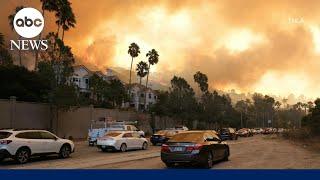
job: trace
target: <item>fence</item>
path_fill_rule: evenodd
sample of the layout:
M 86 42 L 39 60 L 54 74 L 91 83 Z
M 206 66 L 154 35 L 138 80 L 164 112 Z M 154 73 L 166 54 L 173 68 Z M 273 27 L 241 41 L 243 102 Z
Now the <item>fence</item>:
M 25 102 L 16 101 L 16 97 L 11 97 L 10 100 L 6 100 L 0 99 L 0 128 L 23 128 L 44 129 L 53 130 L 58 136 L 67 138 L 71 136 L 74 138 L 86 138 L 88 130 L 92 120 L 98 120 L 103 117 L 109 116 L 116 120 L 129 121 L 138 121 L 138 128 L 139 128 L 147 133 L 152 133 L 151 122 L 154 122 L 155 129 L 163 129 L 175 126 L 177 122 L 171 118 L 165 117 L 154 117 L 154 121 L 151 121 L 151 115 L 131 111 L 122 111 L 114 109 L 94 108 L 93 106 L 81 107 L 72 111 L 64 112 L 59 111 L 58 115 L 55 110 L 51 108 L 49 104 Z

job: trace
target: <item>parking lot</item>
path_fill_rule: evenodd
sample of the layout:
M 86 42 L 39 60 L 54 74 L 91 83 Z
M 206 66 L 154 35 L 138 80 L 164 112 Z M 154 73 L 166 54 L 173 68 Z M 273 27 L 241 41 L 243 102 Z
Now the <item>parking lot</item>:
M 320 154 L 309 150 L 303 144 L 297 145 L 277 137 L 268 135 L 256 135 L 252 137 L 240 138 L 236 141 L 227 141 L 230 147 L 231 154 L 228 162 L 216 162 L 213 167 L 214 169 L 243 168 L 272 168 L 281 169 L 304 168 L 320 168 Z M 86 141 L 82 141 L 80 142 L 76 142 L 76 151 L 69 159 L 59 159 L 55 156 L 34 158 L 29 163 L 21 165 L 17 164 L 13 161 L 8 159 L 0 164 L 0 168 L 9 169 L 64 169 L 77 169 L 81 168 L 98 169 L 161 169 L 166 168 L 160 159 L 160 146 L 149 146 L 148 150 L 141 150 L 125 152 L 102 152 L 95 147 L 89 147 Z M 182 167 L 186 169 L 190 167 Z

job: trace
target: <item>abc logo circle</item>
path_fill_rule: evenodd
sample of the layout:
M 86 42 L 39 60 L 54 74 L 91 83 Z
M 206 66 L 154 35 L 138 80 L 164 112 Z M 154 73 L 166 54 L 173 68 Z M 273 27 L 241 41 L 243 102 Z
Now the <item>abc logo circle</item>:
M 13 24 L 14 26 L 15 31 L 21 36 L 25 38 L 31 38 L 35 37 L 40 34 L 44 27 L 44 19 L 42 15 L 37 9 L 31 8 L 24 8 L 17 12 L 17 13 L 14 18 Z

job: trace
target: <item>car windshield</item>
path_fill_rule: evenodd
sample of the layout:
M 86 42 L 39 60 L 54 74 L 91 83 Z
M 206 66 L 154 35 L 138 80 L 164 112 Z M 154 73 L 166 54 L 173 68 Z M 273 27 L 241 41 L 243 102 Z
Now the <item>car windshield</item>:
M 229 129 L 222 129 L 221 132 L 224 133 L 228 133 L 229 131 Z
M 182 133 L 174 135 L 169 141 L 170 142 L 196 142 L 203 141 L 203 133 L 201 132 L 193 132 L 191 133 Z
M 113 137 L 119 136 L 121 133 L 115 132 L 110 132 L 106 134 L 106 136 Z
M 12 133 L 3 131 L 1 131 L 0 134 L 0 139 L 4 139 L 9 137 Z
M 161 131 L 157 131 L 156 134 L 165 134 L 167 132 L 164 130 L 159 130 Z

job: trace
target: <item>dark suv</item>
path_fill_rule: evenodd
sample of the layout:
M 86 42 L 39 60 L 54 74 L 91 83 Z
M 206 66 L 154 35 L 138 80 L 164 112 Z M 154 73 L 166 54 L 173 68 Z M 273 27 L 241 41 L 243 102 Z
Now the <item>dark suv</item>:
M 233 128 L 222 128 L 219 132 L 220 139 L 223 140 L 236 140 L 238 139 L 238 135 L 236 134 L 236 130 Z

